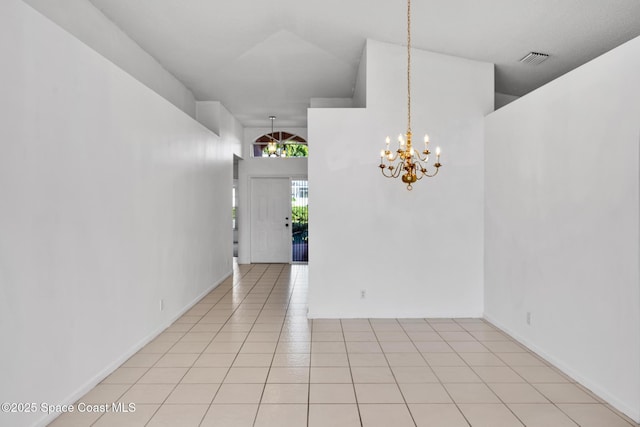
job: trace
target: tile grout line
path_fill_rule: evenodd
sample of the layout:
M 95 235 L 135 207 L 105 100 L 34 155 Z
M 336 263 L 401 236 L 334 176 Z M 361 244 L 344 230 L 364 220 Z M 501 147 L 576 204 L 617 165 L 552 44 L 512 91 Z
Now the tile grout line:
M 521 420 L 495 392 L 473 368 L 464 357 L 461 356 L 458 351 L 454 349 L 455 352 L 465 364 L 481 381 L 480 383 L 484 385 L 494 395 L 500 401 L 502 405 L 506 407 L 522 425 L 524 427 L 525 423 Z M 465 419 L 470 425 L 472 425 L 470 421 L 465 414 L 459 407 L 455 399 L 454 402 Z M 477 342 L 487 349 L 489 353 L 493 355 L 493 351 L 476 339 L 476 337 L 470 334 L 474 338 L 474 342 Z M 468 333 L 468 331 L 454 319 L 452 319 L 456 324 Z M 446 341 L 446 339 L 439 333 L 441 332 L 434 329 L 442 339 Z M 519 376 L 516 371 L 516 375 L 523 379 L 525 379 Z M 446 389 L 443 383 L 443 387 Z
M 473 426 L 469 420 L 451 394 L 435 371 L 431 365 L 421 352 L 419 353 L 425 361 L 431 370 L 438 381 L 439 386 L 440 385 L 456 408 L 463 418 L 468 425 Z M 425 323 L 448 345 L 447 341 L 443 338 L 441 334 L 431 325 L 425 317 Z M 449 346 L 454 352 L 459 357 L 464 361 L 453 348 Z
M 250 334 L 266 303 L 266 299 L 258 314 L 251 324 L 251 329 L 247 333 L 242 343 L 236 352 L 224 376 L 221 381 L 220 386 L 213 397 L 208 409 L 199 425 L 201 425 L 205 418 L 207 413 L 209 412 L 214 404 L 215 399 L 220 391 L 220 390 L 225 383 L 225 380 L 231 370 Z M 242 299 L 237 305 L 237 306 L 230 315 L 225 325 L 232 319 L 234 314 L 241 308 L 246 299 L 250 296 L 253 291 L 260 283 L 264 276 L 269 271 L 270 265 L 269 263 L 257 278 L 251 287 L 246 293 Z M 242 285 L 242 276 L 237 284 L 237 288 Z M 256 408 L 256 413 L 254 416 L 254 422 L 258 412 L 258 408 Z M 249 265 L 255 266 L 255 264 L 251 264 Z M 220 354 L 226 354 L 225 352 Z
M 253 425 L 257 422 L 258 414 L 260 410 L 264 396 L 264 392 L 268 383 L 268 379 L 271 371 L 272 366 L 276 356 L 277 348 L 279 344 L 279 340 L 282 334 L 282 330 L 286 319 L 286 309 L 285 314 L 280 329 L 278 336 L 278 340 L 276 340 L 276 345 L 274 349 L 270 364 L 268 368 L 261 394 L 260 398 L 258 402 L 258 406 L 254 420 Z M 273 286 L 270 291 L 261 310 L 264 310 L 264 306 L 278 284 L 278 281 L 282 275 L 282 271 L 284 271 L 287 267 L 283 267 L 280 271 L 275 281 Z M 289 294 L 288 300 L 289 302 L 291 298 L 291 294 Z M 289 274 L 291 271 L 289 267 Z M 288 301 L 287 306 L 288 308 L 289 303 Z M 256 318 L 256 323 L 258 320 Z
M 344 332 L 344 328 L 343 324 L 342 319 L 339 319 L 340 324 L 340 328 L 344 343 L 345 347 L 345 352 L 351 378 L 351 384 L 354 395 L 355 403 L 359 421 L 361 427 L 363 426 L 362 414 L 361 413 L 357 393 L 355 389 L 355 382 L 353 376 L 353 371 L 351 363 L 350 352 L 348 351 L 347 342 Z

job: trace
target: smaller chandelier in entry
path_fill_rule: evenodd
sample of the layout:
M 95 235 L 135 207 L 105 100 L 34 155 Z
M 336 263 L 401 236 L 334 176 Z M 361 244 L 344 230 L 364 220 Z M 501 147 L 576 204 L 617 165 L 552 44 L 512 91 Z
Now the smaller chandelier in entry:
M 267 150 L 269 157 L 276 157 L 285 156 L 284 146 L 283 143 L 275 138 L 274 127 L 274 122 L 277 116 L 268 116 L 271 121 L 271 133 L 269 136 L 271 140 L 267 145 Z
M 407 133 L 398 137 L 399 148 L 393 153 L 390 149 L 390 138 L 386 137 L 386 148 L 380 152 L 381 159 L 379 166 L 383 175 L 389 178 L 397 178 L 402 175 L 401 180 L 406 184 L 408 190 L 412 190 L 412 184 L 426 176 L 431 177 L 435 176 L 438 172 L 441 166 L 440 159 L 441 147 L 436 147 L 436 162 L 434 163 L 435 171 L 431 174 L 426 167 L 431 153 L 428 147 L 429 141 L 429 135 L 424 136 L 425 149 L 420 153 L 414 149 L 412 143 L 411 120 L 411 1 L 407 0 Z

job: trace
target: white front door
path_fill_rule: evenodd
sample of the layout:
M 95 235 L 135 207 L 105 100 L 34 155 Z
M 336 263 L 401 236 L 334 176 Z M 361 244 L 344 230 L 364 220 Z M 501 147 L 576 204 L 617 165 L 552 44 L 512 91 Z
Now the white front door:
M 250 210 L 251 220 L 251 263 L 289 263 L 291 259 L 291 186 L 289 178 L 252 178 L 251 183 L 251 206 Z

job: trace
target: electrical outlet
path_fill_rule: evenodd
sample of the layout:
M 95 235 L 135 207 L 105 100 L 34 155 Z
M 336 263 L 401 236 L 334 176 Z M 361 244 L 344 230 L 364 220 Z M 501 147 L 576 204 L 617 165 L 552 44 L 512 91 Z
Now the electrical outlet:
M 527 312 L 526 315 L 526 321 L 527 325 L 531 325 L 531 312 Z
M 363 299 L 367 298 L 366 297 L 366 290 L 361 290 L 360 294 L 360 298 Z

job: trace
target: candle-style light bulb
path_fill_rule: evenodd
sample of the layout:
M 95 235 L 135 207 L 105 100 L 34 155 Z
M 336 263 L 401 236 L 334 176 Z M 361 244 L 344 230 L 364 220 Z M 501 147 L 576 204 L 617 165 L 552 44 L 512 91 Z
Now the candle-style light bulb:
M 430 141 L 429 139 L 429 135 L 427 134 L 425 134 L 424 139 L 425 145 L 427 145 Z
M 382 159 L 385 155 L 385 150 L 381 150 L 380 155 Z
M 439 146 L 436 149 L 437 161 L 439 162 L 440 159 L 441 149 Z
M 413 156 L 415 152 L 413 147 L 411 147 L 410 151 L 410 155 Z
M 402 146 L 403 146 L 405 142 L 403 137 L 401 133 L 398 137 L 399 144 Z
M 387 136 L 385 142 L 388 147 L 390 143 L 390 139 L 389 136 Z

